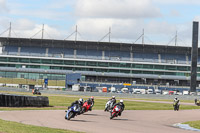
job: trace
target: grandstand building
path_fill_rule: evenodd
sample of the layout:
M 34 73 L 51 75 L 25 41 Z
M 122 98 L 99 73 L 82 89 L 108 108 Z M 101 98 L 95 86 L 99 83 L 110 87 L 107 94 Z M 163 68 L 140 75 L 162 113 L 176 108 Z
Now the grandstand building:
M 0 55 L 0 71 L 1 83 L 6 82 L 7 78 L 12 78 L 14 83 L 18 81 L 23 82 L 19 79 L 29 79 L 25 84 L 41 84 L 43 79 L 47 78 L 50 80 L 56 80 L 56 82 L 64 81 L 67 73 L 81 73 L 81 81 L 83 82 L 126 83 L 158 85 L 167 85 L 165 84 L 180 86 L 189 86 L 191 59 L 191 47 L 157 45 L 124 43 L 104 42 L 80 41 L 59 40 L 41 39 L 19 38 L 14 38 L 0 37 L 0 45 L 2 48 L 2 52 Z M 200 59 L 199 57 L 198 62 L 197 82 L 200 83 Z M 62 83 L 64 87 L 64 83 Z

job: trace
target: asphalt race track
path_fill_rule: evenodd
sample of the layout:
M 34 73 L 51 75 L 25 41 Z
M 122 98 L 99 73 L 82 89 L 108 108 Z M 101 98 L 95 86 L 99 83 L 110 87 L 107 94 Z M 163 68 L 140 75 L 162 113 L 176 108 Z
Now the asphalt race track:
M 177 128 L 172 126 L 174 124 L 194 120 L 199 120 L 200 118 L 199 116 L 200 110 L 181 110 L 177 112 L 170 110 L 131 110 L 132 111 L 126 110 L 124 111 L 121 117 L 114 118 L 113 121 L 109 119 L 110 114 L 101 110 L 94 110 L 78 116 L 74 118 L 69 121 L 64 119 L 65 113 L 63 110 L 29 110 L 27 111 L 0 111 L 0 119 L 14 121 L 26 124 L 49 127 L 54 128 L 68 129 L 72 130 L 85 132 L 90 133 L 106 133 L 110 132 L 119 133 L 193 133 L 196 131 L 190 131 Z

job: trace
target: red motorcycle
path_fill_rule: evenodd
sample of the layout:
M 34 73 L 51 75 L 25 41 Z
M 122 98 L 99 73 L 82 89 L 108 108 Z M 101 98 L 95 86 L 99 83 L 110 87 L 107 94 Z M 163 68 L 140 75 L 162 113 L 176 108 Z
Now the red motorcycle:
M 82 107 L 82 113 L 84 113 L 88 111 L 90 109 L 91 105 L 92 104 L 88 104 L 87 100 L 86 103 L 85 101 Z
M 117 105 L 113 108 L 113 109 L 111 113 L 111 115 L 110 119 L 113 119 L 114 117 L 118 117 L 119 114 L 121 110 L 121 106 Z

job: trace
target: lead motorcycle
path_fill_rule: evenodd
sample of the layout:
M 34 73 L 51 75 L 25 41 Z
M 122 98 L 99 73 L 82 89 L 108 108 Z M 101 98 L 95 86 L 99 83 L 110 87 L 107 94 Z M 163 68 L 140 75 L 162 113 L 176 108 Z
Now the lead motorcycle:
M 116 105 L 111 112 L 110 120 L 111 119 L 115 118 L 113 117 L 118 117 L 119 114 L 121 110 L 121 106 L 117 105 Z
M 79 112 L 80 114 L 81 108 L 78 104 L 75 104 L 75 105 L 71 107 L 66 111 L 64 112 L 67 112 L 65 116 L 65 119 L 70 120 L 70 119 L 76 117 L 74 116 L 78 115 Z

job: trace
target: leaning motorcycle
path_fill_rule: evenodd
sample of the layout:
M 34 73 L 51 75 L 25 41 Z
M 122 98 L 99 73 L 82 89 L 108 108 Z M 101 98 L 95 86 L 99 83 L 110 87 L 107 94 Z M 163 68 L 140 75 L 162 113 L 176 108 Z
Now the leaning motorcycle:
M 104 111 L 108 111 L 111 110 L 113 104 L 111 100 L 110 100 L 106 103 Z
M 200 106 L 200 100 L 199 99 L 195 99 L 195 105 Z
M 86 103 L 85 101 L 82 107 L 82 112 L 80 113 L 85 113 L 86 112 L 90 109 L 91 105 L 92 104 L 88 104 L 87 100 Z
M 113 117 L 118 117 L 119 114 L 121 110 L 121 106 L 117 105 L 116 105 L 111 112 L 110 120 L 111 119 L 115 118 Z
M 179 111 L 179 105 L 176 101 L 173 105 L 174 109 L 174 111 Z
M 65 119 L 70 120 L 70 119 L 75 117 L 81 110 L 81 107 L 79 105 L 75 104 L 75 105 L 69 108 L 66 112 L 67 112 L 65 116 Z

